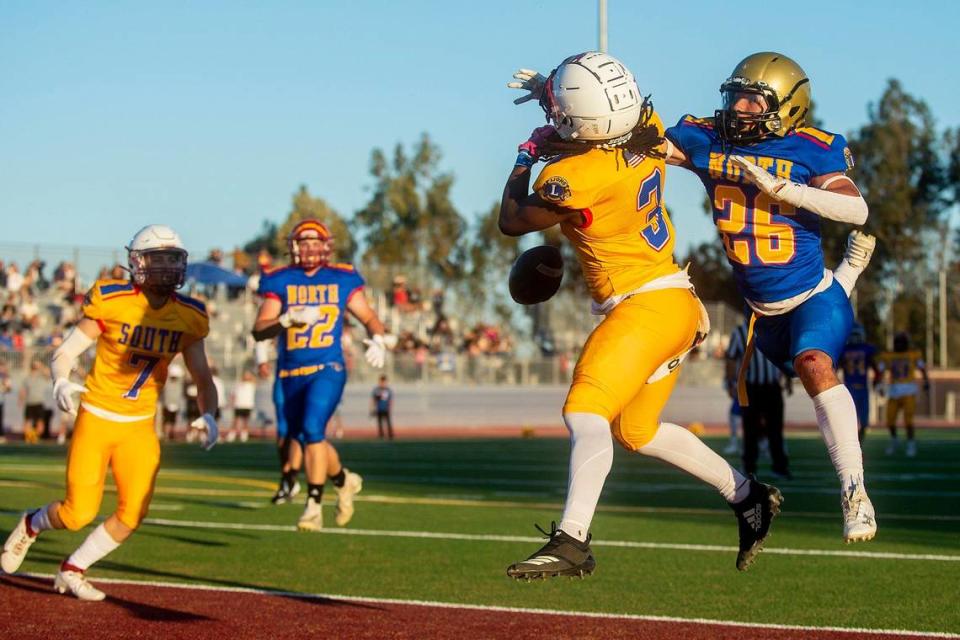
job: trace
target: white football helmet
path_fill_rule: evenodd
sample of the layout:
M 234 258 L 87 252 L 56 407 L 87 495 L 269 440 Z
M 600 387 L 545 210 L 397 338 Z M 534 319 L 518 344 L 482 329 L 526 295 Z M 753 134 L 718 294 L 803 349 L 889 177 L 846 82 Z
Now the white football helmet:
M 609 141 L 629 135 L 640 120 L 643 110 L 644 102 L 632 73 L 619 60 L 605 53 L 597 52 L 587 52 L 566 58 L 548 77 L 540 102 L 542 107 L 563 140 Z
M 185 276 L 188 255 L 178 234 L 168 226 L 153 224 L 143 228 L 136 233 L 126 248 L 128 252 L 128 265 L 132 280 L 136 285 L 163 294 L 170 293 L 182 286 Z

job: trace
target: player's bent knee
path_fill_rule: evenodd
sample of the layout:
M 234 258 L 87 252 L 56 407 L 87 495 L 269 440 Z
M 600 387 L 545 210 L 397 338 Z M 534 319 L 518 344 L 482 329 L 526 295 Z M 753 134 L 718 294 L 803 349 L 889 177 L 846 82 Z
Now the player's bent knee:
M 137 530 L 148 514 L 149 509 L 149 505 L 145 504 L 137 509 L 130 506 L 125 505 L 117 509 L 116 515 L 121 524 L 133 531 Z
M 586 382 L 573 382 L 562 410 L 562 414 L 575 413 L 587 413 L 602 416 L 608 421 L 612 421 L 613 417 L 619 414 L 622 403 L 615 395 L 601 386 Z
M 656 433 L 659 425 L 655 423 L 648 425 L 639 425 L 635 424 L 627 425 L 623 425 L 618 419 L 613 426 L 613 433 L 615 437 L 626 450 L 636 452 L 646 445 L 652 440 Z
M 57 514 L 58 517 L 63 524 L 65 528 L 71 531 L 77 531 L 89 524 L 96 518 L 98 509 L 95 507 L 85 507 L 74 505 L 69 502 L 65 502 L 60 505 Z

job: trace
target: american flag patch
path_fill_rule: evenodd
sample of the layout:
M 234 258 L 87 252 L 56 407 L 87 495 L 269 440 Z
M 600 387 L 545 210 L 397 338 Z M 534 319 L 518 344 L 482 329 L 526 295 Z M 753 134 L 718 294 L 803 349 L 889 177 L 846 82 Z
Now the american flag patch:
M 630 167 L 636 167 L 642 162 L 645 157 L 643 154 L 636 154 L 629 150 L 624 150 L 624 156 L 625 160 Z

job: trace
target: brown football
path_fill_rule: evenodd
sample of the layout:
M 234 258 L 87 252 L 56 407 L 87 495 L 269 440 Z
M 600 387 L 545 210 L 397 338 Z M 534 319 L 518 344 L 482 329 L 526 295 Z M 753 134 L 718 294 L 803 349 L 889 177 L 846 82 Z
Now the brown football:
M 564 265 L 560 250 L 554 246 L 542 245 L 527 250 L 518 257 L 511 269 L 508 282 L 511 296 L 517 303 L 525 305 L 537 304 L 545 301 L 552 297 L 558 290 L 562 281 Z

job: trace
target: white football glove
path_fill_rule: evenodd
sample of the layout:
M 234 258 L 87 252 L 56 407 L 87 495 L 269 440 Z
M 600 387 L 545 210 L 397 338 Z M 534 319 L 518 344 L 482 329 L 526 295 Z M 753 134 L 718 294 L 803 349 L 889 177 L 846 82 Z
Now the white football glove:
M 746 180 L 758 187 L 761 191 L 778 199 L 783 199 L 778 192 L 789 182 L 785 179 L 775 176 L 756 164 L 739 155 L 731 155 L 730 160 L 742 170 Z
M 372 366 L 376 368 L 383 368 L 386 356 L 386 346 L 383 335 L 378 334 L 369 339 L 364 339 L 363 343 L 367 345 L 365 356 L 366 361 Z
M 202 416 L 190 423 L 190 428 L 201 432 L 205 432 L 205 436 L 201 446 L 208 451 L 213 448 L 218 439 L 219 429 L 213 416 L 205 412 Z
M 507 83 L 508 88 L 529 91 L 528 95 L 523 96 L 514 100 L 514 104 L 519 105 L 531 100 L 539 100 L 546 85 L 547 78 L 541 74 L 534 70 L 520 68 L 513 76 L 517 81 Z
M 309 326 L 314 324 L 320 320 L 320 311 L 318 306 L 298 306 L 290 308 L 278 318 L 279 322 L 283 327 L 288 328 L 291 326 Z
M 844 258 L 851 266 L 864 270 L 869 263 L 876 246 L 876 237 L 857 230 L 852 230 L 848 237 Z
M 53 391 L 56 402 L 59 408 L 63 411 L 72 415 L 76 415 L 76 409 L 72 397 L 72 393 L 85 393 L 89 390 L 82 385 L 72 382 L 68 378 L 60 377 L 55 380 Z

